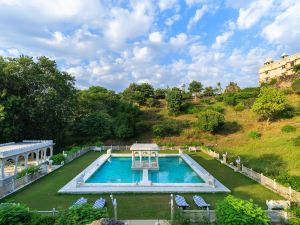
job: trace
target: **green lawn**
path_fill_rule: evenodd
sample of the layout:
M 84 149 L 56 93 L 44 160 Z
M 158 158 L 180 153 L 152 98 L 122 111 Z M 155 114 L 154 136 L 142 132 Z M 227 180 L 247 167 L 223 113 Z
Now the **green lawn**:
M 27 204 L 31 209 L 42 210 L 51 210 L 53 207 L 59 210 L 69 207 L 80 195 L 75 195 L 57 194 L 58 190 L 99 156 L 99 153 L 90 152 L 39 180 L 27 187 L 6 198 L 1 201 L 13 201 Z M 233 195 L 245 199 L 251 199 L 258 204 L 265 208 L 265 199 L 279 199 L 282 198 L 269 190 L 254 182 L 240 174 L 234 172 L 229 168 L 210 158 L 202 153 L 194 153 L 190 155 L 227 187 L 231 190 Z M 121 219 L 134 219 L 161 218 L 169 216 L 169 194 L 115 194 L 118 201 L 118 214 Z M 223 199 L 226 194 L 200 194 L 214 207 L 217 201 Z M 91 203 L 101 195 L 95 194 L 93 195 L 85 195 Z M 192 204 L 192 194 L 184 194 L 193 209 L 197 207 Z M 108 213 L 113 216 L 108 194 L 102 195 L 108 200 Z

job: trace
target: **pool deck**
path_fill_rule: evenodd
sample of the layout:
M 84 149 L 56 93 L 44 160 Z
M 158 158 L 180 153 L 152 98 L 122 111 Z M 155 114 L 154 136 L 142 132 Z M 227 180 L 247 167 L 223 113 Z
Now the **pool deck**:
M 185 154 L 160 154 L 159 157 L 174 156 L 180 156 L 206 183 L 157 183 L 145 182 L 146 176 L 145 171 L 143 171 L 143 181 L 136 183 L 85 183 L 86 180 L 102 165 L 111 157 L 131 157 L 131 154 L 104 154 L 99 157 L 91 164 L 68 183 L 57 192 L 62 193 L 78 194 L 95 193 L 130 193 L 134 192 L 139 193 L 171 193 L 175 192 L 178 193 L 193 193 L 197 192 L 206 193 L 229 192 L 231 191 L 211 175 L 201 166 L 194 160 L 189 156 Z

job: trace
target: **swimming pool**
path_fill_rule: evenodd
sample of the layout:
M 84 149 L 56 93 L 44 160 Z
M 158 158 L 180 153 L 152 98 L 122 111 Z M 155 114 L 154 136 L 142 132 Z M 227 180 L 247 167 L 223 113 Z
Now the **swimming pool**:
M 138 170 L 132 170 L 131 168 L 132 162 L 131 157 L 111 157 L 89 177 L 86 181 L 86 183 L 134 183 L 142 181 L 143 172 Z M 182 158 L 177 156 L 171 157 L 159 157 L 159 170 L 155 171 L 149 171 L 149 175 L 148 179 L 153 183 L 204 183 L 204 181 Z
M 203 192 L 207 193 L 226 192 L 231 192 L 221 183 L 193 159 L 189 155 L 179 152 L 179 154 L 159 154 L 159 167 L 153 170 L 145 168 L 138 170 L 132 168 L 132 154 L 113 154 L 107 151 L 107 154 L 103 154 L 87 167 L 57 192 L 62 193 L 78 194 L 87 193 L 159 193 L 180 193 Z

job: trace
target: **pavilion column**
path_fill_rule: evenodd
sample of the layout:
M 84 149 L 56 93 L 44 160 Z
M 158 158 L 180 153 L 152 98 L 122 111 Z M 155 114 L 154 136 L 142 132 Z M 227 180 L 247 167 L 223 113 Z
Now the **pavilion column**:
M 46 161 L 47 155 L 47 149 L 45 147 L 43 151 L 44 153 L 44 163 Z
M 28 167 L 28 157 L 29 153 L 25 153 L 24 155 L 25 165 L 25 169 L 29 168 Z
M 34 153 L 36 153 L 36 160 L 38 166 L 39 164 L 39 150 L 38 150 Z
M 53 146 L 51 146 L 50 149 L 50 157 L 54 156 L 53 155 Z
M 134 165 L 134 157 L 135 153 L 136 152 L 132 151 L 132 168 Z
M 16 175 L 18 171 L 17 172 L 18 164 L 18 156 L 19 155 L 15 156 L 14 165 L 14 174 Z
M 1 178 L 4 179 L 5 177 L 5 159 L 1 159 Z
M 142 166 L 142 152 L 139 152 L 140 158 L 140 166 Z
M 151 164 L 151 152 L 149 152 L 148 163 L 149 163 L 148 167 L 150 168 Z

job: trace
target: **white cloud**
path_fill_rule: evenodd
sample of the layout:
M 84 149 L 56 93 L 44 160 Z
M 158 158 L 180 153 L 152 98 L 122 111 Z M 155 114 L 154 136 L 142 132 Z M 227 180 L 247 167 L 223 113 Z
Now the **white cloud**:
M 161 43 L 163 38 L 162 39 L 162 34 L 159 32 L 153 32 L 149 34 L 149 40 L 154 43 Z
M 172 26 L 175 22 L 180 20 L 181 19 L 181 15 L 180 14 L 176 14 L 166 19 L 165 24 L 168 26 Z
M 246 29 L 250 28 L 258 22 L 263 16 L 267 15 L 268 11 L 272 8 L 273 2 L 273 0 L 255 0 L 246 8 L 241 8 L 239 11 L 239 16 L 237 20 L 237 26 L 241 29 Z
M 212 46 L 212 48 L 218 49 L 219 48 L 225 43 L 229 40 L 230 37 L 234 34 L 235 24 L 231 21 L 229 21 L 228 26 L 227 24 L 228 30 L 222 33 L 221 35 L 217 36 L 215 42 Z
M 278 44 L 284 47 L 288 51 L 299 51 L 300 49 L 299 43 L 300 37 L 299 20 L 300 22 L 300 3 L 298 0 L 296 3 L 291 1 L 282 1 L 282 11 L 275 17 L 274 21 L 267 25 L 263 30 L 263 35 L 269 42 Z
M 177 46 L 184 46 L 187 42 L 187 35 L 185 33 L 181 33 L 179 34 L 175 37 L 171 37 L 170 42 L 172 45 Z
M 228 31 L 221 34 L 222 35 L 217 36 L 215 42 L 212 46 L 214 48 L 220 48 L 222 45 L 223 44 L 227 42 L 229 38 L 233 35 L 233 31 Z
M 171 9 L 177 7 L 178 7 L 178 0 L 160 0 L 158 4 L 161 11 L 163 11 L 167 9 Z
M 111 41 L 111 47 L 116 48 L 122 47 L 128 39 L 133 39 L 146 34 L 149 30 L 153 22 L 154 17 L 152 5 L 148 2 L 138 2 L 133 5 L 133 9 L 132 11 L 122 8 L 113 8 L 111 12 L 112 16 L 112 20 L 108 22 L 107 29 L 105 34 L 107 38 Z
M 188 24 L 188 29 L 190 30 L 192 26 L 193 26 L 199 22 L 200 20 L 208 10 L 208 6 L 207 5 L 203 5 L 205 6 L 202 6 L 202 8 L 196 10 L 195 14 L 190 20 Z

